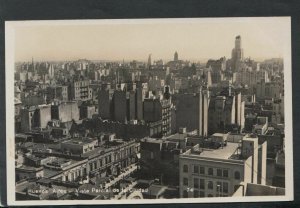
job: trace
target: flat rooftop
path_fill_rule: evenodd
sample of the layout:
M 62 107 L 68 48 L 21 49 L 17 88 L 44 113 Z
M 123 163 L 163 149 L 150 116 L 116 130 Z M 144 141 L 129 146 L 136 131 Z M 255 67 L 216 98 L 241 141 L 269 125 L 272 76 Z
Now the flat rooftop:
M 166 140 L 185 140 L 183 139 L 187 138 L 187 133 L 176 133 L 171 135 L 167 137 L 166 136 Z
M 232 143 L 228 142 L 226 146 L 218 148 L 219 149 L 211 149 L 199 148 L 199 151 L 188 151 L 184 153 L 184 155 L 188 155 L 197 156 L 201 158 L 205 158 L 222 159 L 232 159 L 232 155 L 235 153 L 239 146 L 239 143 Z
M 150 138 L 146 138 L 142 140 L 141 141 L 141 142 L 154 143 L 163 143 L 163 140 L 162 139 Z
M 61 143 L 67 144 L 71 144 L 75 145 L 73 144 L 79 145 L 83 145 L 91 143 L 95 141 L 97 139 L 89 138 L 72 138 L 72 139 L 65 141 L 64 141 Z

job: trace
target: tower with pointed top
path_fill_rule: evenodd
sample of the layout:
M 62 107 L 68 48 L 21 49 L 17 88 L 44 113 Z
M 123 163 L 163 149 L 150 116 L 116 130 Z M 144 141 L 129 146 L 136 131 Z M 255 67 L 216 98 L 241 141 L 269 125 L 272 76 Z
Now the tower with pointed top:
M 178 55 L 177 50 L 174 55 L 174 61 L 178 61 Z
M 152 63 L 151 56 L 153 54 L 149 54 L 148 59 L 147 67 L 150 68 L 151 68 Z

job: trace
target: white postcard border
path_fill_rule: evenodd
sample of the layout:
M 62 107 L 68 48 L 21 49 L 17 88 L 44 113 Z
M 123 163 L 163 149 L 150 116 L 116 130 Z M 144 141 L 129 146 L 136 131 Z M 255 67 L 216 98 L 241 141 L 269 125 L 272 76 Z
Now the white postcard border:
M 225 18 L 199 18 L 145 19 L 123 19 L 87 20 L 62 20 L 8 21 L 5 22 L 5 60 L 6 108 L 6 139 L 7 183 L 7 201 L 8 205 L 48 205 L 55 202 L 55 205 L 68 205 L 101 204 L 137 204 L 180 203 L 212 203 L 235 202 L 261 202 L 284 201 L 290 201 L 294 199 L 293 164 L 293 130 L 292 107 L 292 77 L 291 54 L 291 17 L 237 17 L 231 18 L 227 17 Z M 16 201 L 15 196 L 15 146 L 14 142 L 15 138 L 14 129 L 14 109 L 12 106 L 14 102 L 14 47 L 14 29 L 18 26 L 45 25 L 88 25 L 115 24 L 138 24 L 173 23 L 194 22 L 201 21 L 222 22 L 226 21 L 235 22 L 260 21 L 276 21 L 276 18 L 283 19 L 288 23 L 286 29 L 288 41 L 290 44 L 285 47 L 284 60 L 284 85 L 285 91 L 284 93 L 285 105 L 285 177 L 286 191 L 285 196 L 263 196 L 231 197 L 199 198 L 165 199 L 119 200 L 50 200 L 43 200 L 37 201 L 33 200 L 23 201 Z

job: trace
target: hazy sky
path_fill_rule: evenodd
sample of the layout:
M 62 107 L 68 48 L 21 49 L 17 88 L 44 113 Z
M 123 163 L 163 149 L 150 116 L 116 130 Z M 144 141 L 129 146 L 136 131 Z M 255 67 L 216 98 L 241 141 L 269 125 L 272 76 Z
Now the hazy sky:
M 33 56 L 36 61 L 47 60 L 74 60 L 82 58 L 93 60 L 147 60 L 149 54 L 152 54 L 153 59 L 173 59 L 174 52 L 178 51 L 179 59 L 188 60 L 188 59 L 197 60 L 212 58 L 219 58 L 223 56 L 230 58 L 232 49 L 234 45 L 235 36 L 241 35 L 242 39 L 242 46 L 244 50 L 244 57 L 261 58 L 281 57 L 290 44 L 289 40 L 290 36 L 290 22 L 289 18 L 219 18 L 215 19 L 185 19 L 187 20 L 166 19 L 161 22 L 157 20 L 153 21 L 111 21 L 101 21 L 95 22 L 82 21 L 64 22 L 60 21 L 34 22 L 34 21 L 23 23 L 18 22 L 15 26 L 15 61 L 29 61 Z

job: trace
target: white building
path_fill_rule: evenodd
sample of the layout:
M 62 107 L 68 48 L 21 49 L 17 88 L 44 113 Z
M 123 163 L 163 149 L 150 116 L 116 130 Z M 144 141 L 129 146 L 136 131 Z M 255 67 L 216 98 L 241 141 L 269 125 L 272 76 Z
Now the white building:
M 183 198 L 211 197 L 230 196 L 239 188 L 241 182 L 252 183 L 258 183 L 265 184 L 266 172 L 266 142 L 260 145 L 258 143 L 258 138 L 251 135 L 246 135 L 238 142 L 227 142 L 227 138 L 224 134 L 223 141 L 210 140 L 215 148 L 203 148 L 196 145 L 191 149 L 180 155 L 179 159 L 180 175 L 179 183 L 180 189 L 180 197 Z M 216 149 L 217 143 L 221 146 Z

